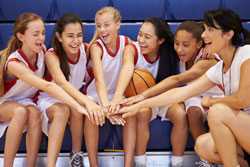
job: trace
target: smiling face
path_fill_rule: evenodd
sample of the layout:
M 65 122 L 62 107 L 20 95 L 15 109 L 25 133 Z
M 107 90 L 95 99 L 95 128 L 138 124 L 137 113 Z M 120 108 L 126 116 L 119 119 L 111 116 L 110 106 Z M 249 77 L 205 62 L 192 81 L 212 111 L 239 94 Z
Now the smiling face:
M 217 27 L 218 28 L 207 26 L 205 23 L 204 28 L 205 26 L 205 31 L 202 33 L 202 37 L 204 41 L 206 50 L 207 50 L 209 54 L 213 55 L 217 53 L 218 54 L 228 45 L 230 36 L 228 36 L 228 33 L 230 32 L 224 32 L 220 29 L 218 25 L 216 25 Z
M 96 30 L 99 38 L 100 37 L 103 41 L 106 45 L 112 44 L 113 40 L 116 40 L 117 35 L 118 37 L 118 32 L 120 28 L 120 21 L 116 21 L 114 18 L 114 15 L 110 12 L 104 12 L 102 13 L 97 15 L 96 18 L 95 23 L 96 21 Z
M 175 50 L 180 60 L 181 61 L 185 63 L 193 59 L 198 53 L 202 45 L 202 41 L 197 41 L 197 39 L 189 32 L 185 30 L 178 30 L 175 36 L 174 45 Z
M 16 34 L 18 38 L 22 43 L 22 48 L 31 52 L 32 53 L 38 53 L 42 51 L 45 40 L 45 29 L 43 21 L 39 19 L 32 21 L 27 24 L 27 28 L 23 34 L 19 32 Z
M 155 29 L 153 24 L 149 22 L 144 22 L 146 23 L 143 23 L 138 34 L 137 39 L 138 42 L 141 50 L 142 54 L 153 55 L 157 56 L 158 51 L 160 46 L 164 41 L 159 39 L 158 38 L 155 32 Z
M 80 23 L 76 22 L 77 23 L 70 23 L 65 26 L 63 31 L 61 34 L 61 35 L 58 33 L 56 34 L 58 39 L 61 43 L 67 55 L 74 55 L 78 54 L 80 47 L 83 42 L 83 37 L 82 26 Z

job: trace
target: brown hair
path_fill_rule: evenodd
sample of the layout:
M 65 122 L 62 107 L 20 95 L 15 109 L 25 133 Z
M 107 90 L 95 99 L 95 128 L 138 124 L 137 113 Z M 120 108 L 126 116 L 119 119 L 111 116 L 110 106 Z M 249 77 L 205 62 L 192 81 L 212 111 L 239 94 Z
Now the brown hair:
M 21 48 L 22 44 L 22 43 L 17 37 L 17 33 L 21 33 L 24 34 L 27 29 L 27 25 L 31 22 L 37 20 L 42 20 L 42 18 L 38 15 L 34 13 L 24 13 L 20 15 L 19 15 L 16 20 L 14 25 L 13 34 L 8 42 L 8 44 L 6 50 L 6 56 L 10 55 L 11 53 L 19 48 Z
M 201 36 L 204 30 L 204 28 L 203 23 L 199 22 L 191 21 L 185 21 L 181 23 L 177 29 L 175 35 L 176 35 L 178 31 L 183 30 L 188 32 L 192 34 L 192 35 L 197 41 L 198 42 L 202 41 L 202 37 Z
M 27 29 L 28 24 L 33 21 L 38 20 L 42 20 L 42 18 L 38 15 L 34 13 L 24 13 L 20 15 L 19 15 L 16 20 L 14 25 L 13 34 L 10 38 L 10 40 L 9 40 L 6 48 L 0 52 L 1 61 L 0 65 L 0 69 L 1 73 L 0 74 L 1 79 L 3 79 L 3 74 L 4 66 L 8 56 L 13 52 L 18 49 L 21 48 L 22 44 L 22 43 L 17 37 L 17 33 L 19 33 L 24 34 Z M 3 87 L 2 83 L 1 82 L 1 91 Z

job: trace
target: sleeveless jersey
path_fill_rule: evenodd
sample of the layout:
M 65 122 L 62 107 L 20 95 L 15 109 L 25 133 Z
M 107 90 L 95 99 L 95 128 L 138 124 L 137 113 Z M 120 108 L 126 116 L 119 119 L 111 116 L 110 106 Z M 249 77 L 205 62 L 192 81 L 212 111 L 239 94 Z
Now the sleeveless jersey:
M 115 90 L 120 71 L 122 64 L 123 53 L 125 48 L 125 46 L 128 42 L 128 38 L 124 36 L 119 36 L 117 39 L 117 44 L 116 53 L 112 54 L 101 39 L 98 39 L 96 42 L 102 50 L 102 64 L 103 72 L 105 83 L 107 89 L 108 99 L 111 100 L 115 92 Z M 86 92 L 88 96 L 92 97 L 95 101 L 100 102 L 100 101 L 96 88 L 95 84 L 95 80 L 93 77 L 93 79 L 89 84 L 86 89 Z M 90 62 L 90 66 L 92 69 L 91 64 L 91 60 Z
M 25 98 L 31 98 L 35 95 L 38 90 L 38 89 L 33 87 L 21 80 L 17 78 L 8 78 L 5 76 L 4 86 L 5 92 L 3 96 L 1 97 L 0 98 L 0 103 L 10 99 L 13 100 L 21 100 Z M 11 61 L 17 61 L 21 62 L 28 68 L 33 71 L 35 75 L 41 78 L 43 77 L 44 73 L 45 66 L 44 63 L 44 54 L 45 53 L 41 52 L 37 55 L 36 65 L 35 67 L 30 64 L 27 57 L 21 49 L 19 49 L 11 54 L 8 58 L 5 65 L 5 70 L 6 72 L 7 64 Z

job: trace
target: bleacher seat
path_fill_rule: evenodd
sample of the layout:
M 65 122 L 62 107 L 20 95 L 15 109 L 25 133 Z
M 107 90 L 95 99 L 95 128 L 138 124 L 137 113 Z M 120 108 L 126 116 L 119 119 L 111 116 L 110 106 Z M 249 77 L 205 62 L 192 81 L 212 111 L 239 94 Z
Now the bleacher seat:
M 158 17 L 165 18 L 165 4 L 166 0 L 113 0 L 113 6 L 115 7 L 121 12 L 122 20 L 141 20 L 141 21 L 148 17 L 152 17 L 153 16 Z
M 224 4 L 225 8 L 229 8 L 233 10 L 240 15 L 241 19 L 248 19 L 249 21 L 250 17 L 250 9 L 249 11 L 250 4 L 250 0 L 224 0 Z
M 58 16 L 59 17 L 63 15 L 65 13 L 73 13 L 78 14 L 81 18 L 81 19 L 85 21 L 85 20 L 90 21 L 94 21 L 96 11 L 100 9 L 101 7 L 110 5 L 110 0 L 72 0 L 74 1 L 68 0 L 55 0 L 56 2 L 55 6 L 54 7 L 57 12 L 56 13 Z
M 166 6 L 166 19 L 169 20 L 173 20 L 173 21 L 190 19 L 195 20 L 201 20 L 203 17 L 204 11 L 206 11 L 212 9 L 216 9 L 222 7 L 222 0 L 168 0 Z
M 51 9 L 52 1 L 54 0 L 35 0 L 37 1 L 31 0 L 0 0 L 0 9 L 1 13 L 0 17 L 0 21 L 14 21 L 19 14 L 26 12 L 33 12 L 38 14 L 43 17 L 42 18 L 46 20 L 50 18 L 49 13 Z

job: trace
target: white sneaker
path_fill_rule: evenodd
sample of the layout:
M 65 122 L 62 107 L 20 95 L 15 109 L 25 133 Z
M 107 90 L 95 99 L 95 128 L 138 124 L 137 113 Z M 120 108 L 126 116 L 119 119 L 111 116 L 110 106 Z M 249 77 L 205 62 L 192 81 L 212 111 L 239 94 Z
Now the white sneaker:
M 209 161 L 203 160 L 198 161 L 200 162 L 195 162 L 195 165 L 200 165 L 197 167 L 217 167 L 217 165 L 211 164 L 207 162 Z

